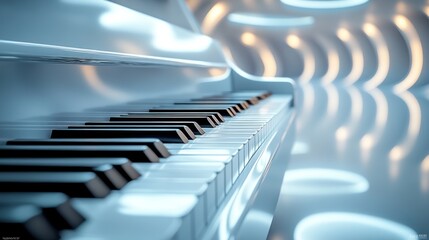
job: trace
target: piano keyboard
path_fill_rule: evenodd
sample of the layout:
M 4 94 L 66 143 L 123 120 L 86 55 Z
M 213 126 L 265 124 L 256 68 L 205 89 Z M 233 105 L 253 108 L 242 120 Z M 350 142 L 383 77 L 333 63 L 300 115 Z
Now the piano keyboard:
M 3 237 L 14 237 L 42 239 L 135 239 L 138 231 L 138 239 L 202 239 L 210 228 L 224 203 L 232 194 L 238 179 L 248 177 L 250 168 L 257 167 L 252 157 L 265 140 L 275 133 L 280 122 L 291 101 L 291 96 L 271 95 L 266 92 L 237 92 L 197 99 L 155 102 L 146 101 L 129 103 L 121 106 L 100 108 L 78 113 L 65 113 L 17 122 L 5 122 L 0 124 L 0 137 L 4 143 L 0 148 L 0 227 Z

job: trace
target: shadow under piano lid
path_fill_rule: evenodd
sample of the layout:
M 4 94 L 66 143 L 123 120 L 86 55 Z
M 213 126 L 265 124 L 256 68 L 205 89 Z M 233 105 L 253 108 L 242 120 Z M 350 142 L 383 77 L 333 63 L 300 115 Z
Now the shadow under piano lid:
M 227 239 L 242 236 L 248 231 L 252 213 L 264 211 L 271 217 L 276 206 L 282 180 L 294 136 L 293 80 L 285 78 L 262 78 L 246 74 L 226 59 L 217 43 L 210 38 L 114 3 L 96 0 L 83 2 L 63 0 L 49 3 L 28 1 L 9 2 L 0 6 L 0 21 L 13 23 L 0 25 L 0 138 L 3 143 L 18 137 L 34 140 L 50 139 L 50 130 L 82 125 L 99 120 L 111 124 L 110 117 L 124 117 L 132 127 L 120 126 L 122 132 L 147 132 L 148 125 L 129 123 L 132 114 L 150 111 L 157 107 L 195 99 L 227 103 L 239 108 L 233 101 L 246 102 L 251 106 L 234 117 L 223 116 L 224 120 L 210 110 L 211 106 L 195 107 L 199 111 L 207 109 L 207 117 L 219 120 L 218 126 L 204 128 L 204 134 L 181 144 L 164 142 L 165 147 L 172 155 L 159 157 L 153 152 L 157 147 L 131 139 L 94 138 L 90 147 L 84 140 L 62 139 L 61 146 L 48 145 L 42 146 L 0 146 L 0 195 L 9 196 L 9 201 L 0 202 L 0 210 L 11 218 L 1 218 L 1 224 L 8 227 L 14 217 L 30 220 L 42 219 L 43 227 L 53 235 L 37 235 L 37 230 L 22 228 L 25 224 L 15 226 L 35 237 L 72 239 L 83 238 L 118 239 Z M 62 204 L 75 213 L 75 224 L 56 226 L 44 200 L 53 195 L 10 195 L 13 179 L 27 178 L 27 182 L 77 176 L 83 181 L 94 177 L 91 172 L 103 179 L 110 170 L 90 167 L 105 163 L 123 175 L 127 170 L 136 172 L 127 184 L 109 183 L 120 190 L 109 191 L 102 187 L 95 188 L 100 199 L 84 198 L 75 192 L 57 195 L 50 204 Z M 136 144 L 154 163 L 130 163 L 127 159 L 106 157 L 106 152 L 116 149 L 135 149 Z M 10 148 L 30 150 L 45 148 L 49 151 L 63 149 L 54 153 L 35 153 L 23 159 L 21 154 L 6 152 Z M 72 164 L 69 158 L 58 152 L 77 148 L 80 154 L 85 149 L 82 159 Z M 22 163 L 36 158 L 42 172 L 25 173 Z M 175 121 L 184 116 L 191 118 L 197 116 L 182 106 L 183 112 L 168 115 Z M 46 173 L 46 163 L 51 169 L 67 169 L 68 173 L 61 176 L 52 172 Z M 5 172 L 9 163 L 21 172 L 14 174 Z M 259 231 L 262 237 L 268 234 L 269 225 Z M 95 160 L 93 153 L 102 150 L 104 154 Z M 12 196 L 21 196 L 25 201 L 16 201 Z M 112 127 L 97 126 L 107 128 L 106 132 L 116 132 Z M 114 145 L 110 150 L 106 145 Z

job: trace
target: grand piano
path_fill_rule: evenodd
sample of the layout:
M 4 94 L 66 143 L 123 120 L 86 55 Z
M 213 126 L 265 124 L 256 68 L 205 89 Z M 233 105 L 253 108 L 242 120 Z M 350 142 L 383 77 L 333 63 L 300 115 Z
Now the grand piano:
M 201 33 L 198 23 L 184 1 L 136 1 L 72 0 L 40 1 L 2 1 L 0 11 L 0 235 L 4 239 L 238 239 L 242 233 L 252 231 L 247 216 L 255 211 L 274 213 L 294 136 L 294 82 L 288 78 L 260 77 L 245 73 L 234 62 L 217 41 Z M 260 235 L 268 234 L 268 229 L 258 229 Z

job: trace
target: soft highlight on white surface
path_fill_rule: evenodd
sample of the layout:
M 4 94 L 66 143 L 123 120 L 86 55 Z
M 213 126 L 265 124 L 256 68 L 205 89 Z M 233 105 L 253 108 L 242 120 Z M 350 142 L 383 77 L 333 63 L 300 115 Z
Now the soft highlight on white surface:
M 314 18 L 309 16 L 301 17 L 286 17 L 267 15 L 248 13 L 239 12 L 235 13 L 228 14 L 228 21 L 232 23 L 249 26 L 262 27 L 291 27 L 308 26 L 314 24 Z
M 333 0 L 329 1 L 311 0 L 281 0 L 284 4 L 295 7 L 313 9 L 339 9 L 344 8 L 355 7 L 361 5 L 362 5 L 368 2 L 368 0 Z
M 418 240 L 418 235 L 414 230 L 404 225 L 382 218 L 361 214 L 342 212 L 329 212 L 310 215 L 299 222 L 296 227 L 294 233 L 294 240 L 310 240 L 314 239 L 323 240 L 329 240 L 350 239 L 352 235 L 354 239 L 366 239 L 389 240 Z
M 317 168 L 309 168 L 307 169 L 299 169 L 286 171 L 283 182 L 282 193 L 288 195 L 322 195 L 345 194 L 354 194 L 366 192 L 369 188 L 369 183 L 367 179 L 360 175 L 351 172 L 340 170 Z

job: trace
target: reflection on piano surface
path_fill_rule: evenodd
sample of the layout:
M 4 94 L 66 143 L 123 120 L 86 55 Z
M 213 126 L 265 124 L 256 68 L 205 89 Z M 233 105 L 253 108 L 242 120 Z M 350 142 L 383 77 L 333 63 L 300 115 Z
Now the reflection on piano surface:
M 83 1 L 58 0 L 53 2 L 24 1 L 1 3 L 0 21 L 4 23 L 0 27 L 0 184 L 0 237 L 7 239 L 230 239 L 247 227 L 245 219 L 253 210 L 269 212 L 267 221 L 271 221 L 279 195 L 282 177 L 293 140 L 293 81 L 288 78 L 263 78 L 245 73 L 226 60 L 220 47 L 214 39 L 199 33 L 198 24 L 183 1 L 123 1 L 119 4 L 101 0 Z M 170 13 L 174 15 L 175 21 L 167 21 Z M 263 231 L 268 234 L 268 225 Z

